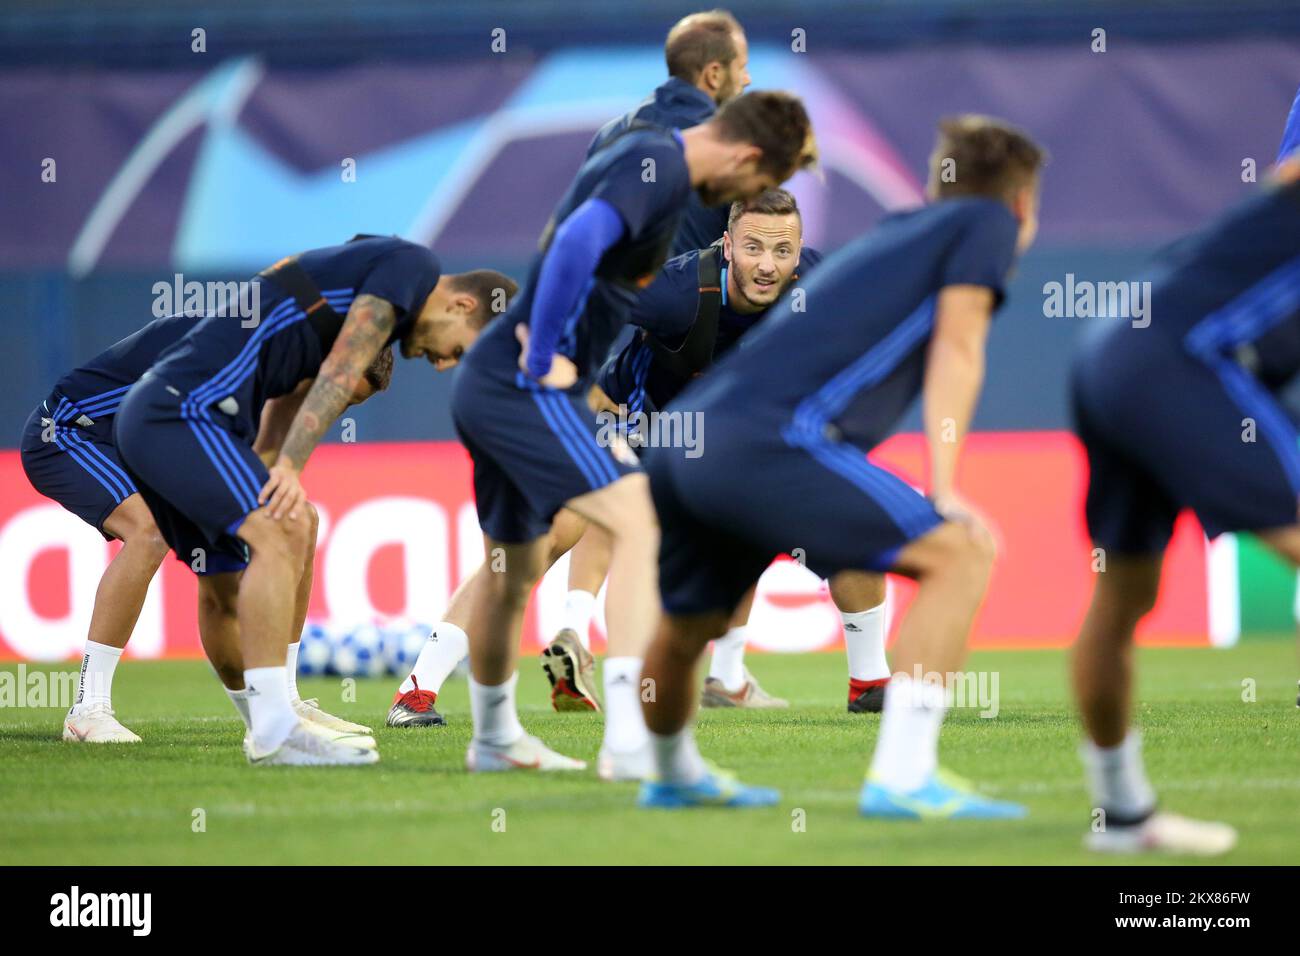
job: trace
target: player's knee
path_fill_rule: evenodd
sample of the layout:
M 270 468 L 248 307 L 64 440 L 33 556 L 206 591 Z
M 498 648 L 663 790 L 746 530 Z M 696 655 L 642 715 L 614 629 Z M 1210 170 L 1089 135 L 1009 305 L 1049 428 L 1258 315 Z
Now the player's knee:
M 255 556 L 260 555 L 279 561 L 301 564 L 306 558 L 308 535 L 308 522 L 304 516 L 293 518 L 285 517 L 275 521 L 259 511 L 245 521 L 239 530 L 239 535 L 249 546 Z

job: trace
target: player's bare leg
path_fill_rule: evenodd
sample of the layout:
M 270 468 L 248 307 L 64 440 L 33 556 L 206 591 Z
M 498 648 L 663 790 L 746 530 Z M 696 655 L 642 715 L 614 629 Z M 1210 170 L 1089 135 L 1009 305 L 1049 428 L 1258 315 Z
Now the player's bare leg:
M 967 784 L 938 769 L 937 752 L 939 734 L 946 707 L 946 684 L 963 663 L 968 635 L 988 584 L 994 558 L 994 543 L 988 531 L 974 522 L 946 522 L 905 546 L 898 556 L 894 570 L 918 580 L 917 596 L 901 623 L 895 651 L 894 674 L 886 692 L 879 736 L 859 803 L 860 812 L 871 817 L 912 819 L 941 818 L 1011 818 L 1025 815 L 1023 806 L 980 797 Z
M 598 772 L 605 779 L 642 779 L 651 767 L 650 741 L 642 718 L 640 693 L 642 662 L 655 630 L 659 612 L 657 584 L 657 556 L 659 532 L 645 474 L 634 472 L 602 488 L 568 501 L 569 509 L 610 533 L 612 545 L 607 595 L 607 653 L 603 666 L 606 720 Z
M 1208 855 L 1224 852 L 1236 843 L 1235 830 L 1222 824 L 1198 822 L 1156 810 L 1156 794 L 1147 778 L 1143 764 L 1140 736 L 1130 726 L 1134 666 L 1133 659 L 1134 633 L 1139 622 L 1154 606 L 1159 591 L 1161 560 L 1159 555 L 1135 556 L 1110 555 L 1104 572 L 1098 573 L 1093 596 L 1073 652 L 1072 681 L 1087 739 L 1081 749 L 1092 801 L 1092 826 L 1085 842 L 1090 849 L 1107 852 L 1165 851 Z
M 122 541 L 123 545 L 104 571 L 96 593 L 82 663 L 77 696 L 64 721 L 63 739 L 67 741 L 102 743 L 131 743 L 141 741 L 138 736 L 118 722 L 113 713 L 111 694 L 112 680 L 117 664 L 138 620 L 150 582 L 164 559 L 168 550 L 141 495 L 137 493 L 127 497 L 112 511 L 104 523 L 104 530 Z
M 371 728 L 338 717 L 322 709 L 317 699 L 301 699 L 297 684 L 297 660 L 301 637 L 306 621 L 314 579 L 314 564 L 319 526 L 319 516 L 315 507 L 308 502 L 306 506 L 308 525 L 306 550 L 295 596 L 294 611 L 286 654 L 286 670 L 291 704 L 300 718 L 311 725 L 325 729 L 336 734 L 371 735 Z
M 664 614 L 646 656 L 643 673 L 645 691 L 642 696 L 643 715 L 652 740 L 655 762 L 655 776 L 644 784 L 638 802 L 643 807 L 672 809 L 696 806 L 760 807 L 775 804 L 780 795 L 772 789 L 743 786 L 731 776 L 711 768 L 700 755 L 689 724 L 698 694 L 695 676 L 699 659 L 710 641 L 722 635 L 735 612 L 717 611 L 693 615 Z
M 700 706 L 708 708 L 735 708 L 768 709 L 789 707 L 788 701 L 773 696 L 766 692 L 745 666 L 744 657 L 748 638 L 747 629 L 757 585 L 748 590 L 732 614 L 725 632 L 713 642 L 708 674 L 701 689 Z
M 831 597 L 841 615 L 849 674 L 848 709 L 849 713 L 879 713 L 883 708 L 885 688 L 889 681 L 890 671 L 884 650 L 886 637 L 885 618 L 886 583 L 884 575 L 863 571 L 844 571 L 832 577 L 828 582 Z
M 305 728 L 292 707 L 285 662 L 290 633 L 296 614 L 296 595 L 308 549 L 309 522 L 306 517 L 273 519 L 266 508 L 250 513 L 238 529 L 238 535 L 249 547 L 252 558 L 240 577 L 237 609 L 240 649 L 245 664 L 244 681 L 249 704 L 251 728 L 244 747 L 251 763 L 259 765 L 292 764 L 334 765 L 374 763 L 379 757 L 373 749 L 332 741 Z
M 602 709 L 596 690 L 596 662 L 588 647 L 589 623 L 595 607 L 595 597 L 609 565 L 613 539 L 604 529 L 592 524 L 571 509 L 565 507 L 556 514 L 549 536 L 550 546 L 548 569 L 566 553 L 572 552 L 572 562 L 579 562 L 576 580 L 574 573 L 575 564 L 570 564 L 569 591 L 566 600 L 562 626 L 544 649 L 541 658 L 543 668 L 550 682 L 552 706 L 558 711 L 594 712 Z M 575 581 L 592 590 L 574 589 Z
M 561 629 L 571 631 L 586 649 L 590 649 L 589 628 L 596 609 L 597 597 L 608 573 L 612 554 L 612 538 L 604 529 L 594 526 L 586 526 L 584 521 L 584 530 L 571 549 L 567 586 Z
M 525 611 L 533 588 L 545 570 L 549 547 L 548 535 L 523 543 L 505 543 L 485 537 L 486 562 L 469 593 L 469 615 L 470 691 L 473 734 L 465 761 L 470 772 L 488 772 L 518 769 L 559 770 L 582 770 L 587 765 L 549 750 L 538 739 L 527 734 L 519 721 L 515 697 L 517 680 L 516 659 Z

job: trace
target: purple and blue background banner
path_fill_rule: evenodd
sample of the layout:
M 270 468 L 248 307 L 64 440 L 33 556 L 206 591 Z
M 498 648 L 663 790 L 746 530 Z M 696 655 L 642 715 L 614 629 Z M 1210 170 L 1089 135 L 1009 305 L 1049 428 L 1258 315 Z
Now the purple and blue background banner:
M 485 36 L 480 50 L 430 60 L 281 66 L 249 51 L 223 57 L 218 49 L 166 67 L 31 64 L 0 70 L 0 305 L 6 348 L 0 351 L 2 445 L 13 446 L 25 415 L 62 371 L 148 320 L 159 280 L 244 277 L 284 255 L 365 232 L 398 234 L 433 245 L 450 268 L 493 266 L 521 275 L 550 211 L 577 167 L 593 130 L 661 83 L 664 71 L 659 44 L 509 49 L 494 55 Z M 1066 277 L 1118 280 L 1138 272 L 1150 251 L 1201 223 L 1248 191 L 1242 165 L 1253 161 L 1261 177 L 1273 159 L 1300 76 L 1300 45 L 1291 38 L 1199 38 L 1170 45 L 1108 35 L 1106 53 L 1093 52 L 1087 33 L 1069 42 L 818 51 L 815 33 L 805 54 L 771 37 L 751 36 L 753 85 L 798 91 L 810 106 L 824 156 L 824 179 L 801 175 L 794 183 L 806 216 L 806 241 L 830 251 L 871 226 L 885 211 L 918 202 L 937 119 L 962 110 L 996 113 L 1030 129 L 1053 153 L 1044 182 L 1041 241 L 1021 266 L 992 342 L 989 384 L 976 427 L 1000 430 L 1065 428 L 1063 371 L 1081 320 L 1044 318 L 1042 285 Z M 444 377 L 399 367 L 395 389 L 426 414 L 387 417 L 381 408 L 356 410 L 368 436 L 383 440 L 449 438 Z M 56 162 L 56 181 L 42 182 L 42 163 Z M 355 181 L 344 182 L 344 161 L 355 161 Z

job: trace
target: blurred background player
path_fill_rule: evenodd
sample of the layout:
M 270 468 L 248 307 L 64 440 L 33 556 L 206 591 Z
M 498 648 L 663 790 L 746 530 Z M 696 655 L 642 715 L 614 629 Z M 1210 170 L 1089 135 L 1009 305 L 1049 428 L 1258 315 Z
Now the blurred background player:
M 595 136 L 587 155 L 636 123 L 647 123 L 682 130 L 708 120 L 720 105 L 742 93 L 749 84 L 747 39 L 742 27 L 728 11 L 718 9 L 686 15 L 670 29 L 663 50 L 669 78 L 632 111 L 607 123 Z M 563 628 L 576 634 L 585 650 L 599 590 L 609 569 L 609 541 L 600 534 L 586 535 L 571 554 L 568 590 L 562 612 Z M 692 194 L 669 248 L 670 258 L 709 247 L 726 231 L 729 205 L 705 205 L 697 194 Z M 574 709 L 599 709 L 595 695 L 575 701 Z M 561 696 L 559 706 L 569 706 Z
M 119 659 L 134 630 L 151 581 L 168 549 L 143 499 L 122 464 L 112 437 L 113 419 L 124 393 L 164 351 L 182 338 L 197 321 L 192 315 L 160 317 L 61 378 L 27 421 L 21 444 L 21 460 L 32 486 L 98 530 L 108 540 L 119 539 L 123 545 L 107 566 L 97 589 L 83 655 L 77 696 L 64 721 L 63 739 L 71 742 L 134 743 L 141 739 L 116 719 L 112 701 L 112 682 Z M 199 630 L 203 645 L 242 715 L 247 711 L 235 693 L 241 685 L 227 682 L 218 663 L 239 649 L 222 645 L 220 622 L 227 603 L 215 577 L 199 575 Z M 343 721 L 298 698 L 292 665 L 288 674 L 291 702 L 302 719 L 350 732 L 368 732 L 368 728 Z M 356 403 L 387 387 L 392 372 L 390 352 L 371 365 L 352 400 Z M 273 438 L 262 431 L 257 441 L 274 451 Z M 304 572 L 309 594 L 311 569 L 309 562 Z
M 815 158 L 810 124 L 801 102 L 787 93 L 748 93 L 728 102 L 708 122 L 683 131 L 635 126 L 608 142 L 584 163 L 549 222 L 523 291 L 505 322 L 487 332 L 468 356 L 453 388 L 452 412 L 457 431 L 473 459 L 475 497 L 488 560 L 496 573 L 480 574 L 472 605 L 470 693 L 474 732 L 466 759 L 470 771 L 582 769 L 584 763 L 552 752 L 520 726 L 515 703 L 515 660 L 523 617 L 532 588 L 544 571 L 552 519 L 564 506 L 611 533 L 609 652 L 604 669 L 607 713 L 599 769 L 605 779 L 640 778 L 648 763 L 648 742 L 639 707 L 641 659 L 656 616 L 654 561 L 657 529 L 645 479 L 626 444 L 603 447 L 586 392 L 635 301 L 635 292 L 649 283 L 664 262 L 690 191 L 696 190 L 709 206 L 755 195 L 785 180 Z
M 1026 134 L 990 117 L 966 116 L 943 122 L 931 163 L 928 207 L 896 215 L 823 262 L 804 289 L 806 314 L 795 313 L 788 299 L 709 375 L 686 390 L 675 405 L 704 413 L 710 421 L 710 454 L 691 459 L 672 449 L 651 449 L 646 464 L 661 525 L 660 582 L 665 614 L 643 668 L 657 693 L 643 708 L 655 745 L 657 777 L 642 786 L 640 804 L 647 807 L 772 805 L 779 797 L 775 790 L 746 786 L 703 762 L 690 730 L 695 665 L 707 642 L 723 633 L 739 599 L 775 555 L 802 546 L 809 568 L 826 577 L 846 569 L 902 573 L 918 581 L 917 595 L 901 624 L 876 750 L 858 805 L 863 815 L 891 818 L 1019 817 L 1023 807 L 982 798 L 937 767 L 937 744 L 946 701 L 945 685 L 922 676 L 956 674 L 993 565 L 993 538 L 954 487 L 958 456 L 982 386 L 985 339 L 1014 260 L 1032 243 L 1037 227 L 1038 177 L 1044 153 Z M 929 455 L 928 498 L 866 458 L 920 393 Z
M 310 532 L 308 508 L 298 478 L 312 450 L 355 393 L 366 371 L 382 350 L 399 341 L 404 358 L 424 357 L 440 369 L 452 367 L 495 313 L 496 299 L 513 291 L 510 279 L 488 271 L 445 276 L 431 250 L 396 238 L 363 237 L 347 244 L 314 250 L 283 260 L 259 275 L 263 313 L 250 323 L 227 315 L 208 314 L 160 357 L 121 400 L 113 432 L 121 455 L 170 547 L 184 560 L 200 553 L 208 573 L 241 572 L 236 603 L 240 646 L 251 728 L 243 746 L 251 764 L 367 764 L 379 759 L 374 749 L 309 733 L 290 704 L 285 662 Z M 269 399 L 291 394 L 308 378 L 315 378 L 295 413 L 274 464 L 268 469 L 253 448 L 262 408 Z
M 632 111 L 608 122 L 596 133 L 588 150 L 588 158 L 635 125 L 650 124 L 666 128 L 684 129 L 698 125 L 713 116 L 719 106 L 741 94 L 749 84 L 747 40 L 743 29 L 731 13 L 718 9 L 690 14 L 677 22 L 668 33 L 663 51 L 669 78 Z M 718 239 L 726 228 L 728 204 L 706 204 L 699 195 L 692 194 L 669 247 L 669 257 L 705 247 Z
M 1085 840 L 1093 850 L 1120 852 L 1165 851 L 1211 855 L 1235 846 L 1236 832 L 1226 825 L 1191 820 L 1160 810 L 1143 766 L 1140 736 L 1130 727 L 1134 631 L 1158 598 L 1163 555 L 1180 509 L 1191 508 L 1210 538 L 1224 532 L 1248 530 L 1293 565 L 1300 564 L 1300 451 L 1296 430 L 1275 396 L 1300 370 L 1300 159 L 1280 164 L 1276 181 L 1161 256 L 1150 273 L 1149 323 L 1108 322 L 1076 354 L 1072 387 L 1077 431 L 1087 450 L 1090 472 L 1086 509 L 1090 536 L 1106 560 L 1074 650 L 1073 683 L 1087 737 L 1082 750 L 1093 806 L 1105 814 Z
M 605 411 L 650 414 L 663 408 L 756 325 L 785 291 L 822 259 L 820 252 L 802 246 L 802 220 L 795 197 L 782 188 L 732 205 L 723 237 L 708 247 L 669 260 L 655 281 L 637 298 L 626 343 L 603 367 L 594 400 Z M 878 575 L 847 571 L 831 581 L 831 594 L 841 612 L 850 667 L 848 706 L 851 712 L 880 711 L 889 672 L 884 652 L 884 578 Z M 702 707 L 772 708 L 789 706 L 787 701 L 767 694 L 745 666 L 746 627 L 754 595 L 752 587 L 738 605 L 727 633 L 713 643 L 709 672 L 702 689 Z M 571 553 L 570 594 L 590 592 L 592 604 L 607 569 L 608 539 L 598 528 L 589 529 Z M 554 660 L 576 659 L 581 670 L 594 669 L 594 659 L 587 649 L 588 629 L 572 630 L 582 621 L 566 622 L 545 653 L 556 710 L 566 698 L 577 698 L 581 690 L 557 679 Z

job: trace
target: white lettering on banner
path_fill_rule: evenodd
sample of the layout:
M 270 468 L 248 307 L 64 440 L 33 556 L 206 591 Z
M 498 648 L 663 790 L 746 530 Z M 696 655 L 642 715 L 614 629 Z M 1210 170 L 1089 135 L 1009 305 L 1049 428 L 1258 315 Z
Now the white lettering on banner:
M 62 660 L 79 653 L 84 645 L 98 583 L 110 559 L 109 544 L 92 528 L 61 507 L 51 504 L 33 506 L 17 513 L 0 527 L 0 631 L 6 643 L 22 657 L 42 661 Z M 59 618 L 44 617 L 34 609 L 29 584 L 33 564 L 43 552 L 58 550 L 67 555 L 68 612 Z M 130 645 L 130 653 L 138 657 L 157 657 L 163 652 L 163 622 L 161 588 L 157 576 L 151 587 Z
M 403 552 L 406 606 L 395 615 L 417 621 L 438 621 L 449 598 L 448 523 L 443 507 L 425 498 L 387 496 L 373 498 L 353 508 L 336 521 L 325 552 L 324 587 L 330 618 L 337 625 L 346 627 L 388 616 L 374 607 L 368 588 L 368 566 L 376 552 L 387 545 L 401 545 Z

